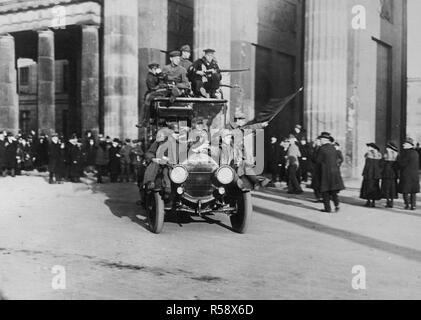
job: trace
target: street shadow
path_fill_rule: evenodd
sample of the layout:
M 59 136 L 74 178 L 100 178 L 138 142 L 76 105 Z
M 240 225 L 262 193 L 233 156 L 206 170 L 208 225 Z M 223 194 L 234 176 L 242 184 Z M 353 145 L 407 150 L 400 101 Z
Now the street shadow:
M 304 228 L 317 232 L 329 235 L 338 238 L 350 241 L 357 244 L 399 256 L 412 261 L 421 262 L 421 251 L 403 246 L 362 235 L 357 233 L 336 228 L 328 226 L 301 218 L 280 212 L 256 206 L 254 206 L 254 211 Z
M 137 187 L 131 184 L 117 183 L 113 184 L 92 184 L 91 189 L 93 193 L 103 193 L 107 198 L 104 203 L 110 210 L 112 214 L 118 218 L 128 217 L 132 222 L 149 231 L 149 227 L 147 221 L 147 216 L 145 210 L 140 206 L 136 202 Z
M 95 183 L 90 185 L 92 192 L 104 194 L 107 198 L 104 203 L 115 217 L 120 218 L 126 217 L 141 227 L 150 232 L 146 211 L 142 206 L 137 203 L 139 199 L 137 186 L 131 183 L 97 184 Z M 198 217 L 195 219 L 189 214 L 180 212 L 176 213 L 168 211 L 165 215 L 164 223 L 175 224 L 181 227 L 188 224 L 201 224 L 199 223 L 214 224 L 224 226 L 220 221 L 209 216 Z
M 280 190 L 275 190 L 266 189 L 259 192 L 280 197 L 282 200 L 264 196 L 259 194 L 253 194 L 254 197 L 259 198 L 265 200 L 277 202 L 287 205 L 295 206 L 301 208 L 310 210 L 315 211 L 319 210 L 318 208 L 306 205 L 300 202 L 290 200 L 292 199 L 311 202 L 315 203 L 315 199 L 312 192 L 306 191 L 301 195 L 292 195 L 288 194 L 284 191 Z M 339 195 L 340 203 L 358 207 L 367 209 L 368 210 L 380 210 L 391 213 L 396 214 L 409 216 L 414 217 L 421 218 L 420 210 L 415 211 L 410 211 L 404 210 L 404 207 L 400 208 L 396 206 L 401 204 L 396 202 L 394 208 L 385 208 L 384 205 L 385 200 L 378 201 L 376 204 L 376 208 L 366 208 L 365 206 L 366 200 L 343 195 Z

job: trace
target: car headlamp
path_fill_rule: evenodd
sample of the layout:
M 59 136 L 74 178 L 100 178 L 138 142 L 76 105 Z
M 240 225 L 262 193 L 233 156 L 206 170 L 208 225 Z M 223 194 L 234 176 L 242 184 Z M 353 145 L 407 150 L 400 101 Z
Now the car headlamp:
M 186 181 L 188 177 L 188 173 L 187 169 L 183 166 L 175 166 L 172 170 L 170 174 L 170 178 L 173 183 L 177 184 L 181 184 L 185 182 Z
M 216 175 L 216 177 L 219 182 L 224 185 L 227 185 L 233 182 L 235 177 L 235 175 L 234 171 L 231 167 L 227 166 L 222 166 L 217 170 Z

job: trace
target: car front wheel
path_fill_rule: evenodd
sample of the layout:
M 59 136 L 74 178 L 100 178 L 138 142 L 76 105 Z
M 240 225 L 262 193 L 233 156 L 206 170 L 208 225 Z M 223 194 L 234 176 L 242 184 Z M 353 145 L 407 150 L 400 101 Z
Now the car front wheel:
M 250 192 L 243 192 L 235 201 L 236 209 L 237 209 L 235 213 L 231 215 L 230 219 L 231 221 L 232 227 L 235 232 L 243 234 L 247 231 L 249 223 L 251 218 L 252 212 L 252 197 Z
M 159 192 L 152 192 L 147 196 L 149 197 L 147 206 L 149 227 L 152 233 L 158 234 L 162 232 L 164 221 L 165 212 L 164 207 L 164 202 Z

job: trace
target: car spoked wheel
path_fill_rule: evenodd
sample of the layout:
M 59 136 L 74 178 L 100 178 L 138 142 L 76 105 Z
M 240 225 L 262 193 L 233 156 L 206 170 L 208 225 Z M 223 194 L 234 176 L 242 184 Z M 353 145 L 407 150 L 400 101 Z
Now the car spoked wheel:
M 236 208 L 236 212 L 231 215 L 230 218 L 232 227 L 235 232 L 243 234 L 247 231 L 249 223 L 251 218 L 252 213 L 252 209 L 251 192 L 245 192 L 235 198 L 234 204 Z
M 165 212 L 164 207 L 164 202 L 159 192 L 150 192 L 148 195 L 147 204 L 148 220 L 150 229 L 153 233 L 157 234 L 161 233 L 163 228 Z

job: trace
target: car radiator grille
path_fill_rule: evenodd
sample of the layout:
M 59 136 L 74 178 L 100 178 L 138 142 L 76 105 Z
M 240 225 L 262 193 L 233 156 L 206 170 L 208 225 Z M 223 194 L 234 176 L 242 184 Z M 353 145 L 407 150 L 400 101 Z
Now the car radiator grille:
M 212 185 L 212 172 L 190 172 L 187 180 L 184 185 L 185 185 L 185 193 L 191 197 L 207 197 L 211 195 L 214 189 Z

